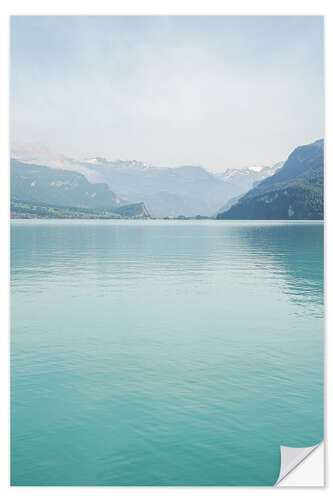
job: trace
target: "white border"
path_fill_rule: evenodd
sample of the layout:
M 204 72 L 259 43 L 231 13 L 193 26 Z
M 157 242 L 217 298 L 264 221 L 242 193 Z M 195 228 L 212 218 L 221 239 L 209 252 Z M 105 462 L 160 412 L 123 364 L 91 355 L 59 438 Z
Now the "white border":
M 1 81 L 0 104 L 0 141 L 1 177 L 0 187 L 1 253 L 0 257 L 1 273 L 1 317 L 2 321 L 0 354 L 1 402 L 0 439 L 0 490 L 2 498 L 59 498 L 83 498 L 98 497 L 160 499 L 171 497 L 194 500 L 198 498 L 220 498 L 223 494 L 230 498 L 235 498 L 244 494 L 248 498 L 257 500 L 272 495 L 284 494 L 284 498 L 295 498 L 329 494 L 330 486 L 322 489 L 252 488 L 218 488 L 214 487 L 162 488 L 75 488 L 9 487 L 9 317 L 9 298 L 8 294 L 9 260 L 9 170 L 8 166 L 9 146 L 9 15 L 111 15 L 235 15 L 325 15 L 326 89 L 326 221 L 330 217 L 332 205 L 329 192 L 333 190 L 330 160 L 330 144 L 329 130 L 330 118 L 328 110 L 333 109 L 329 90 L 333 87 L 332 69 L 333 61 L 332 52 L 333 27 L 332 0 L 326 0 L 260 0 L 206 1 L 190 0 L 120 0 L 94 0 L 93 2 L 85 0 L 59 0 L 47 3 L 46 0 L 12 1 L 3 0 L 0 9 L 0 75 Z M 328 279 L 331 268 L 327 256 L 332 253 L 331 234 L 326 222 L 326 297 L 330 298 Z M 326 394 L 332 372 L 327 361 L 331 344 L 329 340 L 329 316 L 326 325 Z M 331 401 L 326 402 L 326 424 L 329 420 Z M 330 464 L 329 454 L 326 450 L 326 472 Z M 326 426 L 325 440 L 327 449 L 328 430 Z M 326 300 L 326 315 L 330 309 Z M 327 476 L 326 484 L 330 482 Z

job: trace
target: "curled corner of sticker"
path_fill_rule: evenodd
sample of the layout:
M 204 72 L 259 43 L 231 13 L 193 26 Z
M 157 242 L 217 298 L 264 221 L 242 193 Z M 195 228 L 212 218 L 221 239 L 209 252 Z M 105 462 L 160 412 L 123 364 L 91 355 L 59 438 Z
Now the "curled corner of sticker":
M 281 455 L 281 459 L 280 472 L 278 479 L 274 486 L 276 486 L 291 472 L 313 452 L 322 442 L 320 442 L 313 446 L 300 448 L 280 446 Z

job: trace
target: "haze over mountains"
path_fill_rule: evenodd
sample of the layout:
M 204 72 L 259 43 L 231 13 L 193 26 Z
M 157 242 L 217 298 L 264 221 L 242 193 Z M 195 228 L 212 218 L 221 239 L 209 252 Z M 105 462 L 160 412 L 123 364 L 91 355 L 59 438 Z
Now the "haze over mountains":
M 310 144 L 298 147 L 290 154 L 286 162 L 264 167 L 248 167 L 241 169 L 227 169 L 221 173 L 209 172 L 200 166 L 190 165 L 173 168 L 164 168 L 156 167 L 134 160 L 116 160 L 112 161 L 98 157 L 90 158 L 82 161 L 55 154 L 50 154 L 46 149 L 13 148 L 11 164 L 11 197 L 16 207 L 22 207 L 19 202 L 25 202 L 91 210 L 101 209 L 106 211 L 104 215 L 120 214 L 131 217 L 188 217 L 205 216 L 225 219 L 323 219 L 324 143 L 322 139 Z
M 70 170 L 54 168 L 32 164 L 26 164 L 12 158 L 11 163 L 11 211 L 14 217 L 21 215 L 50 217 L 59 216 L 63 217 L 100 218 L 119 216 L 144 218 L 150 216 L 143 203 L 125 204 L 111 191 L 106 183 L 90 183 L 83 174 Z M 71 210 L 62 211 L 59 207 L 64 207 Z
M 22 176 L 24 165 L 33 164 L 35 171 L 35 179 L 30 178 L 30 184 L 25 183 L 25 188 L 29 193 L 27 201 L 38 194 L 38 173 L 36 169 L 38 165 L 55 169 L 48 174 L 59 179 L 51 178 L 48 186 L 44 185 L 44 191 L 47 187 L 48 195 L 44 192 L 43 201 L 48 198 L 58 205 L 64 205 L 64 193 L 69 191 L 63 185 L 63 170 L 70 171 L 73 179 L 74 173 L 81 174 L 88 183 L 98 185 L 98 188 L 85 185 L 82 177 L 75 178 L 85 193 L 96 193 L 92 198 L 84 194 L 75 193 L 73 202 L 77 203 L 77 197 L 89 207 L 105 204 L 104 208 L 111 208 L 116 205 L 143 203 L 152 217 L 181 216 L 193 217 L 198 215 L 213 216 L 229 201 L 245 193 L 256 184 L 274 173 L 281 167 L 282 161 L 272 166 L 256 167 L 249 167 L 242 169 L 228 169 L 221 173 L 212 173 L 199 166 L 191 165 L 172 168 L 159 168 L 134 160 L 130 161 L 120 160 L 110 161 L 103 158 L 89 158 L 83 161 L 51 153 L 45 148 L 13 146 L 12 157 L 20 162 L 20 175 Z M 14 181 L 18 171 L 18 164 L 14 162 Z M 19 197 L 26 196 L 21 185 Z M 74 196 L 73 186 L 70 190 Z M 81 188 L 77 186 L 76 191 Z M 16 186 L 21 184 L 16 182 Z

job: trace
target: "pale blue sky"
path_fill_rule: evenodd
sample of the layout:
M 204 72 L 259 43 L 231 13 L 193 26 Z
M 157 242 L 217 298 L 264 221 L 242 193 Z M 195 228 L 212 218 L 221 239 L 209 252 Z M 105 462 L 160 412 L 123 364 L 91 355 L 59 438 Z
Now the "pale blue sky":
M 13 17 L 11 25 L 11 139 L 17 143 L 39 143 L 65 155 L 84 157 L 93 155 L 140 160 L 162 166 L 175 166 L 185 164 L 200 164 L 211 170 L 222 170 L 226 168 L 268 164 L 284 159 L 295 146 L 316 140 L 324 134 L 323 72 L 323 19 L 319 17 Z

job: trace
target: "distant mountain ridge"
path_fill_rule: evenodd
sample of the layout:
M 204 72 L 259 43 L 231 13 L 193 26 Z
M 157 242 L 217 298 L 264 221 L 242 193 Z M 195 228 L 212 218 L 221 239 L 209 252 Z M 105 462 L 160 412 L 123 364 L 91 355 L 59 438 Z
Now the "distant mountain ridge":
M 246 179 L 250 177 L 254 183 L 259 182 L 264 179 L 274 174 L 283 164 L 283 162 L 278 162 L 271 166 L 256 166 L 246 167 L 239 169 L 233 168 L 229 168 L 221 173 L 215 174 L 220 178 L 225 181 L 233 181 L 242 179 Z
M 230 200 L 243 194 L 252 188 L 254 184 L 274 173 L 280 164 L 269 167 L 252 167 L 241 169 L 228 169 L 224 172 L 216 174 L 208 171 L 201 166 L 191 165 L 169 168 L 156 167 L 136 160 L 118 160 L 110 161 L 101 157 L 93 157 L 83 160 L 77 160 L 50 153 L 44 148 L 14 147 L 12 153 L 13 157 L 27 164 L 32 163 L 64 170 L 69 170 L 83 174 L 90 183 L 106 183 L 111 191 L 124 203 L 129 204 L 143 202 L 153 217 L 178 216 L 182 215 L 192 217 L 197 215 L 208 216 L 215 216 L 221 207 Z
M 311 144 L 298 147 L 291 153 L 283 166 L 273 175 L 264 180 L 239 199 L 233 206 L 224 212 L 218 214 L 217 219 L 270 219 L 319 220 L 323 219 L 324 205 L 323 195 L 324 183 L 324 140 L 320 139 Z

